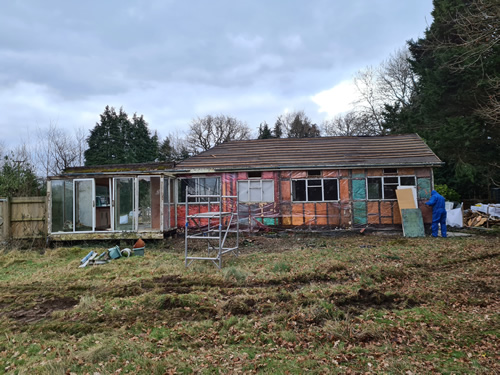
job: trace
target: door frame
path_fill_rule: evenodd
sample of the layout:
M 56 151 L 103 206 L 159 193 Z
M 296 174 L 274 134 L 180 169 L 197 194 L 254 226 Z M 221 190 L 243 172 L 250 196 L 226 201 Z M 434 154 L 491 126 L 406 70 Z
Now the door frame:
M 73 180 L 73 233 L 91 233 L 95 232 L 96 215 L 95 206 L 96 208 L 95 199 L 95 178 L 78 178 Z M 76 231 L 76 202 L 77 188 L 78 182 L 84 182 L 86 181 L 90 181 L 92 186 L 91 199 L 91 203 L 92 225 L 92 231 Z
M 163 176 L 159 175 L 141 175 L 136 177 L 135 178 L 135 203 L 134 212 L 136 216 L 137 214 L 136 221 L 136 231 L 138 231 L 138 224 L 139 194 L 139 180 L 142 178 L 150 178 L 150 186 L 151 184 L 151 178 L 159 178 L 160 194 L 159 208 L 160 216 L 160 229 L 150 228 L 144 231 L 164 231 L 164 221 L 163 223 L 164 217 L 164 191 Z M 152 190 L 151 191 L 152 194 Z
M 125 230 L 119 230 L 115 228 L 116 212 L 117 214 L 116 203 L 117 196 L 116 191 L 116 181 L 121 180 L 127 180 L 132 179 L 132 185 L 133 189 L 132 196 L 133 201 L 132 203 L 134 215 L 133 213 L 133 220 L 134 220 L 131 231 L 137 232 L 138 221 L 137 204 L 137 192 L 138 188 L 137 183 L 137 177 L 112 177 L 112 188 L 111 192 L 112 196 L 111 211 L 111 232 L 122 232 Z

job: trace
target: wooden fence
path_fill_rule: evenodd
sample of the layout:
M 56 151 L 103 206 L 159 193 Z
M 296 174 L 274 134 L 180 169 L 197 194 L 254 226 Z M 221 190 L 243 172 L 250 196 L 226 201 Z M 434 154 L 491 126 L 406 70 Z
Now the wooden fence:
M 47 234 L 46 212 L 47 212 L 46 197 L 18 197 L 16 198 L 0 198 L 0 240 L 19 239 L 28 239 L 45 238 Z

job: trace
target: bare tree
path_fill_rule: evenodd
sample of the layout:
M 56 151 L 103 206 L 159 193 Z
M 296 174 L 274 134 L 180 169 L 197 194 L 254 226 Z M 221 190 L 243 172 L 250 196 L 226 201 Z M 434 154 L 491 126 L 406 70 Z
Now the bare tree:
M 55 125 L 51 123 L 46 129 L 37 129 L 37 142 L 34 153 L 39 172 L 46 176 L 59 174 L 66 168 L 79 165 L 83 165 L 83 154 L 86 147 L 85 132 L 82 128 L 76 129 L 73 137 L 67 134 L 65 130 L 59 128 Z
M 384 102 L 391 104 L 397 103 L 402 108 L 410 105 L 411 99 L 414 95 L 417 78 L 411 67 L 410 63 L 411 53 L 406 47 L 399 49 L 380 65 L 378 69 L 377 80 L 378 91 Z
M 384 102 L 382 95 L 377 84 L 378 80 L 378 73 L 377 69 L 370 66 L 363 70 L 360 70 L 354 78 L 354 83 L 360 96 L 355 102 L 355 110 L 358 114 L 359 117 L 365 118 L 368 122 L 367 126 L 372 134 L 383 134 L 384 130 L 383 125 L 383 117 L 382 113 Z
M 372 134 L 384 134 L 384 120 L 383 113 L 386 105 L 391 105 L 403 108 L 409 105 L 413 96 L 415 91 L 416 77 L 411 68 L 409 60 L 411 54 L 406 47 L 398 50 L 377 67 L 369 67 L 358 72 L 354 78 L 354 83 L 359 93 L 359 97 L 355 102 L 355 107 L 354 111 L 358 119 L 362 119 L 366 122 L 363 131 Z
M 326 120 L 322 123 L 321 128 L 323 135 L 328 136 L 350 136 L 371 135 L 371 128 L 368 121 L 358 113 L 352 110 L 343 115 L 339 115 L 334 118 L 330 120 Z
M 159 160 L 162 161 L 177 162 L 185 159 L 190 156 L 189 147 L 186 137 L 182 135 L 177 131 L 169 133 L 165 139 L 161 142 L 159 152 Z
M 22 168 L 28 168 L 28 169 L 32 168 L 33 162 L 32 158 L 32 154 L 27 142 L 23 142 L 22 144 L 17 146 L 12 150 L 11 149 L 9 158 L 12 163 L 17 167 Z
M 190 150 L 193 154 L 208 150 L 217 145 L 233 140 L 241 140 L 250 138 L 250 130 L 246 124 L 236 119 L 236 118 L 224 115 L 218 115 L 216 116 L 208 115 L 202 118 L 199 117 L 192 120 L 189 131 L 187 135 L 187 140 Z
M 432 35 L 439 45 L 433 47 L 440 49 L 445 49 L 461 47 L 461 53 L 455 54 L 447 66 L 460 72 L 468 68 L 482 64 L 485 60 L 489 58 L 495 48 L 500 42 L 500 2 L 497 0 L 472 0 L 464 9 L 451 15 L 448 20 L 446 26 L 456 31 L 446 40 Z
M 76 148 L 75 153 L 76 151 L 76 165 L 81 166 L 83 166 L 85 161 L 84 157 L 84 153 L 87 148 L 88 148 L 87 140 L 87 134 L 88 132 L 84 127 L 74 128 L 74 140 Z

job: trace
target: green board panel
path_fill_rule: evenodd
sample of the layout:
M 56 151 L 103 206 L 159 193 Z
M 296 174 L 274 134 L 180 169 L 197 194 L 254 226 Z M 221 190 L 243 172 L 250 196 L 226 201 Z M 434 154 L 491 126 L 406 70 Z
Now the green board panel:
M 430 199 L 431 195 L 431 179 L 429 178 L 419 178 L 417 183 L 418 197 L 420 199 Z
M 264 224 L 268 226 L 272 226 L 276 225 L 276 219 L 274 218 L 264 218 L 263 221 Z
M 366 198 L 366 183 L 364 179 L 362 180 L 352 180 L 352 182 L 353 200 L 365 200 Z
M 403 232 L 405 237 L 425 237 L 425 233 L 424 228 L 422 216 L 420 209 L 402 209 Z
M 272 226 L 277 225 L 277 219 L 275 218 L 266 218 L 259 217 L 255 218 L 255 221 L 262 223 L 267 226 Z
M 365 172 L 363 171 L 359 171 L 355 170 L 354 172 L 353 170 L 352 177 L 355 178 L 364 178 L 365 176 Z
M 366 202 L 353 202 L 353 208 L 354 224 L 363 224 L 361 225 L 367 224 L 367 209 Z

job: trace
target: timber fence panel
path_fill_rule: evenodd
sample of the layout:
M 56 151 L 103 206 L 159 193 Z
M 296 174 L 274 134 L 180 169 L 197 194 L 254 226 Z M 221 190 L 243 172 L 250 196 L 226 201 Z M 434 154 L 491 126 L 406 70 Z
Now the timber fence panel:
M 9 199 L 10 207 L 10 232 L 9 234 L 12 239 L 27 239 L 44 238 L 47 234 L 47 221 L 46 223 L 47 214 L 46 197 L 17 197 Z

